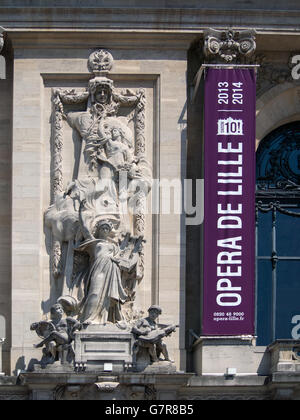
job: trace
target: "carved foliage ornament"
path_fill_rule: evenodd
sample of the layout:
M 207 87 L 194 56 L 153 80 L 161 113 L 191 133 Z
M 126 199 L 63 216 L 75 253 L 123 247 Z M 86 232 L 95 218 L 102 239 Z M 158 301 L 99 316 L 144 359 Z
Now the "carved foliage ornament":
M 255 32 L 256 31 L 252 30 L 232 31 L 234 30 L 219 31 L 212 29 L 210 29 L 204 33 L 204 54 L 208 61 L 213 62 L 218 62 L 233 63 L 240 59 L 248 58 L 256 51 Z
M 295 193 L 300 190 L 300 125 L 297 121 L 278 128 L 268 135 L 260 145 L 257 154 L 257 189 L 270 192 L 279 189 Z

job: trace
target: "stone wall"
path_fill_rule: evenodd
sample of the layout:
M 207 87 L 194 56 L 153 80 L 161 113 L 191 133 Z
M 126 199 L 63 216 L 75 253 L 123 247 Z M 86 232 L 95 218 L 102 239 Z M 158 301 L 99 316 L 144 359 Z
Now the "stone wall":
M 25 40 L 23 34 L 10 31 L 15 57 L 14 63 L 13 154 L 13 168 L 12 181 L 13 185 L 12 302 L 12 370 L 28 368 L 40 354 L 31 347 L 37 339 L 29 328 L 32 322 L 49 316 L 49 308 L 54 302 L 51 297 L 49 267 L 50 263 L 49 252 L 50 241 L 49 232 L 45 229 L 43 215 L 50 203 L 51 169 L 51 88 L 86 88 L 90 75 L 87 69 L 87 58 L 99 43 L 100 38 L 94 34 L 81 36 L 74 33 L 69 37 L 59 33 L 53 34 L 33 33 Z M 109 49 L 114 58 L 114 67 L 110 75 L 118 89 L 125 88 L 137 89 L 141 87 L 146 90 L 146 154 L 153 167 L 154 178 L 170 181 L 184 179 L 186 163 L 185 151 L 186 143 L 186 54 L 187 44 L 174 44 L 171 36 L 162 37 L 160 49 L 151 37 L 145 36 L 143 44 L 139 44 L 138 37 L 121 37 L 116 40 L 101 34 L 101 45 Z M 159 322 L 180 324 L 180 331 L 168 339 L 170 354 L 176 361 L 177 366 L 185 367 L 185 279 L 184 275 L 185 257 L 185 227 L 182 215 L 175 214 L 151 215 L 146 215 L 145 276 L 138 289 L 136 301 L 137 307 L 146 313 L 151 303 L 159 304 L 164 310 Z M 63 180 L 65 189 L 71 177 L 74 154 L 71 129 L 64 123 L 65 141 L 63 149 Z
M 257 28 L 257 60 L 260 64 L 257 109 L 257 142 L 279 125 L 299 119 L 299 85 L 290 79 L 289 56 L 300 48 L 300 13 L 298 1 L 271 1 L 266 5 L 257 0 L 250 3 L 233 0 L 215 0 L 208 3 L 204 0 L 170 1 L 146 0 L 141 8 L 140 0 L 130 1 L 125 8 L 122 0 L 86 0 L 82 8 L 82 1 L 73 0 L 71 8 L 67 0 L 53 0 L 46 3 L 41 0 L 16 0 L 12 9 L 10 0 L 2 0 L 0 8 L 0 24 L 6 28 L 7 42 L 3 53 L 7 61 L 7 79 L 0 81 L 0 283 L 0 314 L 6 316 L 7 334 L 4 350 L 4 369 L 6 373 L 29 368 L 40 356 L 40 350 L 32 350 L 37 336 L 29 329 L 32 322 L 48 317 L 51 300 L 50 279 L 49 232 L 45 229 L 43 215 L 50 203 L 51 169 L 51 88 L 85 88 L 90 77 L 86 64 L 89 54 L 99 47 L 107 49 L 113 54 L 115 66 L 110 76 L 118 88 L 144 88 L 146 92 L 146 154 L 153 167 L 153 176 L 166 181 L 202 178 L 202 121 L 203 91 L 201 86 L 193 103 L 192 94 L 194 78 L 203 61 L 201 46 L 203 30 L 209 26 L 215 27 Z M 137 305 L 145 312 L 151 303 L 159 304 L 164 310 L 160 322 L 181 324 L 179 331 L 168 339 L 170 355 L 175 361 L 178 368 L 187 371 L 196 371 L 191 356 L 186 364 L 186 350 L 191 350 L 193 339 L 188 330 L 200 335 L 201 325 L 201 228 L 195 225 L 186 229 L 184 216 L 176 214 L 147 215 L 146 222 L 145 276 L 137 292 Z M 63 151 L 64 179 L 69 180 L 72 170 L 73 154 L 72 133 L 65 122 L 66 140 Z M 208 398 L 198 389 L 208 387 L 210 378 L 202 380 L 191 380 L 179 395 L 186 398 Z M 217 392 L 222 397 L 222 386 L 229 383 L 222 379 L 210 382 L 210 393 Z M 256 378 L 254 397 L 262 388 L 264 379 Z M 251 379 L 235 383 L 237 397 L 240 386 L 251 385 Z M 248 373 L 256 371 L 254 364 Z M 144 378 L 136 378 L 137 384 Z

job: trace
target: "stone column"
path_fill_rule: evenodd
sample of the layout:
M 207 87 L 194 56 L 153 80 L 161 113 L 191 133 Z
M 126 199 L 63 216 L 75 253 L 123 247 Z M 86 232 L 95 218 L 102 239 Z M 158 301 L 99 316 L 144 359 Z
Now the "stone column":
M 5 339 L 4 338 L 0 338 L 0 376 L 2 376 L 5 374 L 2 371 L 2 347 L 5 341 Z

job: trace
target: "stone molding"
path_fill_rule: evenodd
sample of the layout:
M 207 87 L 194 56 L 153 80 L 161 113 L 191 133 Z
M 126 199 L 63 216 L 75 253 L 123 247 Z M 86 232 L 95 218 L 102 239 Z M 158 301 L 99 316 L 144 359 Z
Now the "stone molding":
M 136 2 L 122 7 L 118 2 L 113 9 L 109 1 L 103 2 L 101 8 L 94 2 L 90 2 L 90 7 L 83 7 L 77 3 L 77 7 L 68 7 L 65 2 L 64 7 L 40 7 L 40 2 L 36 3 L 37 7 L 26 7 L 27 1 L 20 1 L 16 7 L 9 7 L 8 3 L 0 7 L 1 15 L 1 23 L 9 29 L 18 28 L 49 28 L 55 26 L 62 28 L 78 28 L 90 29 L 111 28 L 115 31 L 127 29 L 134 30 L 150 29 L 157 30 L 198 31 L 208 26 L 221 28 L 232 26 L 235 22 L 239 22 L 239 28 L 251 26 L 263 30 L 282 30 L 291 31 L 299 28 L 300 14 L 299 8 L 284 6 L 280 9 L 278 5 L 268 8 L 257 1 L 249 8 L 237 6 L 235 1 L 232 5 L 227 3 L 212 5 L 208 8 L 206 3 L 193 2 L 189 5 L 182 6 L 181 2 L 177 2 L 171 7 L 166 7 L 163 2 L 160 8 L 156 1 L 148 2 L 148 7 L 141 7 Z
M 46 31 L 28 29 L 24 27 L 24 29 L 12 30 L 7 29 L 6 31 L 9 38 L 12 42 L 14 48 L 27 49 L 33 49 L 38 48 L 59 50 L 64 48 L 81 49 L 85 50 L 88 48 L 92 50 L 99 44 L 99 38 L 101 38 L 101 48 L 110 50 L 119 49 L 128 49 L 129 44 L 131 49 L 145 50 L 146 49 L 157 49 L 166 51 L 181 50 L 187 50 L 195 38 L 195 34 L 191 33 L 151 32 L 122 32 L 122 36 L 117 36 L 111 27 L 108 31 L 102 30 L 94 30 L 88 31 L 80 30 L 72 32 L 65 29 L 50 29 Z
M 213 375 L 196 376 L 192 374 L 155 374 L 125 373 L 118 375 L 98 373 L 97 372 L 73 373 L 68 372 L 62 373 L 48 373 L 41 371 L 40 373 L 24 372 L 19 376 L 19 386 L 16 382 L 17 378 L 4 377 L 0 383 L 0 400 L 20 400 L 24 399 L 41 400 L 62 400 L 66 399 L 77 400 L 93 399 L 98 400 L 114 399 L 131 400 L 165 400 L 167 396 L 174 400 L 189 401 L 212 400 L 299 400 L 299 385 L 297 372 L 279 372 L 266 376 L 253 375 L 247 376 L 239 376 L 234 379 L 227 379 L 223 376 Z

